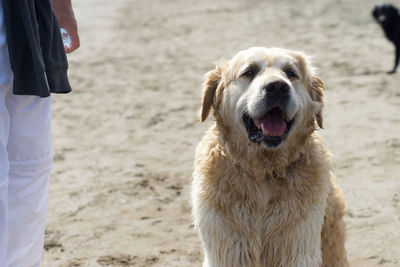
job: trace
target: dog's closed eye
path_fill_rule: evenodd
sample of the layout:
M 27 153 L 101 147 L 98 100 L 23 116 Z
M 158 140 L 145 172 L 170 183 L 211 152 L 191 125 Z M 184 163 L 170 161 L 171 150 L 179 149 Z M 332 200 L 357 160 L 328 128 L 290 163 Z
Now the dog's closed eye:
M 285 69 L 284 72 L 287 77 L 291 80 L 296 79 L 300 78 L 299 77 L 297 73 L 294 69 L 292 69 L 288 68 L 290 69 Z
M 240 79 L 242 77 L 250 79 L 253 79 L 259 71 L 259 67 L 257 65 L 253 64 L 249 66 L 239 75 Z

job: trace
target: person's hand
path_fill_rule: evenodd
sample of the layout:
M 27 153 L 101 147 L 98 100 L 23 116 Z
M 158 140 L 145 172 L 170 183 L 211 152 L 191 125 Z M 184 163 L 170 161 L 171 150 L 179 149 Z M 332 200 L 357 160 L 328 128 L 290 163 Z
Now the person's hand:
M 77 24 L 72 7 L 71 0 L 51 0 L 51 4 L 55 14 L 58 20 L 60 27 L 65 29 L 72 40 L 68 46 L 64 46 L 66 53 L 70 53 L 79 48 L 80 44 L 78 32 Z

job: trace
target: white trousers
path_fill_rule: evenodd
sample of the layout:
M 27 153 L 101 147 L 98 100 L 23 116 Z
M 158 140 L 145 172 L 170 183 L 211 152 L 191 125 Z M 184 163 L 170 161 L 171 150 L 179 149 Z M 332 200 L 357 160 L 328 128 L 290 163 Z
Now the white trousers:
M 49 176 L 53 157 L 51 141 L 51 99 L 32 96 L 18 96 L 12 94 L 12 83 L 13 79 L 9 59 L 4 26 L 2 5 L 0 0 L 0 267 L 26 267 L 39 266 L 42 255 L 48 198 Z

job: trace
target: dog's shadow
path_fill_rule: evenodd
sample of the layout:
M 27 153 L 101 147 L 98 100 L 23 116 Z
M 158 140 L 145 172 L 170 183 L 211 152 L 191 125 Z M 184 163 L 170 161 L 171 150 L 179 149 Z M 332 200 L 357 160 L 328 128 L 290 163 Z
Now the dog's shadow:
M 376 75 L 385 74 L 391 76 L 396 74 L 397 72 L 388 71 L 382 70 L 365 70 L 361 72 L 358 74 L 363 75 Z

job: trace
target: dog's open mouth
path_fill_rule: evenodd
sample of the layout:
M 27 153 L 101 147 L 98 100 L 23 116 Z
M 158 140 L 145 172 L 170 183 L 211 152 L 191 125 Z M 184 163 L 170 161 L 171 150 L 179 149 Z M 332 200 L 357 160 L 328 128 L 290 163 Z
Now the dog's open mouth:
M 286 120 L 285 115 L 279 107 L 275 107 L 265 114 L 263 117 L 255 119 L 251 118 L 248 114 L 243 114 L 243 121 L 248 134 L 249 139 L 253 142 L 259 144 L 263 143 L 271 147 L 275 147 L 282 143 L 290 130 L 293 123 L 294 119 L 290 120 L 291 121 Z

